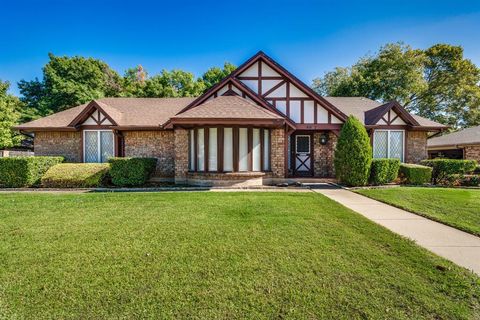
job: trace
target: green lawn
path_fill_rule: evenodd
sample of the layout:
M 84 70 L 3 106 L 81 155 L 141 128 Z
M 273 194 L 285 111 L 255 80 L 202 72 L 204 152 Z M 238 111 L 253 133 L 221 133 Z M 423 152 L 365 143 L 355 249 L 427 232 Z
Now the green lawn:
M 476 235 L 480 235 L 480 190 L 470 189 L 436 188 L 405 187 L 400 188 L 370 189 L 357 190 L 357 192 L 364 195 L 378 200 L 421 215 L 471 233 Z
M 0 194 L 0 318 L 58 319 L 63 318 L 89 319 L 175 318 L 232 319 L 300 318 L 349 319 L 363 318 L 386 319 L 472 319 L 480 317 L 480 278 L 424 250 L 319 194 L 307 193 L 179 193 Z

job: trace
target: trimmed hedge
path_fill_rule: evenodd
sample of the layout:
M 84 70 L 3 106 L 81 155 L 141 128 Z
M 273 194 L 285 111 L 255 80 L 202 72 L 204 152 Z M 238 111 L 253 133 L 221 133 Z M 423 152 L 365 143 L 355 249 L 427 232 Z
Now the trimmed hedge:
M 101 186 L 105 178 L 108 173 L 110 165 L 105 163 L 66 163 L 64 164 L 58 164 L 50 168 L 41 179 L 42 186 L 52 188 L 85 188 L 96 187 Z
M 432 175 L 432 168 L 427 166 L 412 164 L 400 164 L 399 175 L 402 183 L 406 184 L 417 185 L 421 185 L 425 184 L 430 183 Z
M 16 157 L 0 158 L 0 187 L 11 187 L 15 188 L 22 187 L 30 187 L 39 185 L 41 177 L 51 167 L 64 161 L 63 157 L 34 156 L 32 157 Z
M 449 175 L 456 174 L 465 174 L 473 172 L 477 166 L 477 162 L 474 160 L 468 160 L 446 159 L 434 159 L 430 160 L 425 160 L 421 161 L 421 164 L 427 166 L 434 168 L 432 174 L 433 183 L 436 184 L 447 178 Z
M 108 162 L 109 162 L 111 166 L 110 171 L 110 175 L 112 179 L 112 183 L 117 186 L 129 186 L 127 187 L 135 186 L 139 186 L 144 185 L 150 176 L 153 172 L 156 166 L 157 160 L 156 158 L 133 158 L 110 158 Z
M 335 172 L 337 178 L 342 183 L 351 186 L 361 186 L 367 184 L 369 178 L 371 162 L 372 162 L 372 149 L 370 143 L 370 139 L 363 124 L 358 119 L 353 116 L 349 116 L 347 120 L 342 127 L 336 147 L 334 160 Z
M 372 160 L 370 175 L 370 180 L 369 178 L 370 183 L 376 185 L 380 185 L 393 182 L 397 178 L 400 165 L 400 159 L 394 159 L 378 158 Z

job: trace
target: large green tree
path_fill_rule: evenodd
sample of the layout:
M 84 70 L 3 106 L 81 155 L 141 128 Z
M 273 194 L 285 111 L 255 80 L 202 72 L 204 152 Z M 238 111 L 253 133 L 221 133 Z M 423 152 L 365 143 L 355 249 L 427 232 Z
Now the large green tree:
M 21 141 L 21 136 L 15 133 L 11 128 L 16 124 L 17 124 L 20 118 L 20 114 L 19 110 L 21 109 L 22 105 L 21 101 L 16 97 L 12 95 L 7 93 L 9 86 L 9 82 L 4 82 L 0 80 L 0 149 L 7 147 L 11 147 L 16 145 Z
M 438 44 L 426 50 L 413 49 L 409 46 L 399 43 L 383 45 L 376 54 L 364 57 L 350 67 L 344 68 L 339 67 L 314 80 L 313 88 L 322 95 L 337 96 L 362 96 L 381 101 L 396 100 L 413 112 L 439 122 L 456 127 L 462 127 L 480 124 L 480 70 L 470 60 L 463 58 L 463 51 L 462 47 L 443 44 Z
M 202 76 L 201 80 L 203 81 L 205 85 L 205 89 L 207 89 L 219 82 L 225 77 L 227 76 L 236 69 L 236 66 L 228 62 L 225 62 L 224 65 L 223 69 L 222 69 L 218 67 L 212 67 L 205 72 Z

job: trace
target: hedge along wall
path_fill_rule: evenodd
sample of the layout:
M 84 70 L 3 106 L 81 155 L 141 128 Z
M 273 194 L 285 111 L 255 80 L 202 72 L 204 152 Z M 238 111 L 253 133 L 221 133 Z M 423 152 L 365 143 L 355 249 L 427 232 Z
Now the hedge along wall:
M 421 161 L 421 164 L 432 168 L 432 179 L 434 184 L 438 183 L 445 179 L 450 175 L 457 174 L 461 175 L 473 172 L 476 168 L 478 164 L 475 160 L 466 160 L 444 159 L 435 159 L 431 160 L 425 160 Z
M 109 169 L 110 165 L 106 163 L 66 163 L 54 165 L 50 168 L 41 179 L 41 184 L 43 187 L 54 188 L 88 188 L 101 186 L 104 181 Z
M 421 185 L 425 184 L 430 183 L 432 175 L 432 168 L 427 166 L 412 164 L 400 164 L 399 175 L 402 183 L 406 184 L 417 185 Z
M 400 159 L 395 159 L 378 158 L 372 160 L 370 175 L 370 183 L 375 185 L 379 185 L 393 182 L 397 178 L 400 166 Z
M 39 185 L 41 178 L 48 169 L 53 166 L 64 161 L 64 157 L 50 157 L 37 156 L 33 157 L 22 157 L 0 158 L 0 187 L 27 187 Z
M 110 175 L 112 179 L 112 183 L 117 186 L 140 186 L 145 184 L 153 172 L 156 166 L 157 158 L 110 158 L 108 162 L 110 163 Z

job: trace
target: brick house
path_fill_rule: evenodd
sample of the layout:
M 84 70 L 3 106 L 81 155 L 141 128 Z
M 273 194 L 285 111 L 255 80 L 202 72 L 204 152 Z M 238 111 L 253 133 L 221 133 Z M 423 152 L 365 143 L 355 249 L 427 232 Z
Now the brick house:
M 216 185 L 229 184 L 266 184 L 296 177 L 334 177 L 333 159 L 336 142 L 343 123 L 349 115 L 353 115 L 363 122 L 370 135 L 375 157 L 386 157 L 397 158 L 404 162 L 416 163 L 427 157 L 427 134 L 445 129 L 443 125 L 409 113 L 397 102 L 380 103 L 366 98 L 354 97 L 322 97 L 261 51 L 238 67 L 235 71 L 197 98 L 102 98 L 19 126 L 15 129 L 34 134 L 34 149 L 36 155 L 63 155 L 70 162 L 102 162 L 113 156 L 134 156 L 159 158 L 155 176 L 181 183 Z
M 427 145 L 429 158 L 446 157 L 444 158 L 477 160 L 480 164 L 480 126 L 468 128 L 456 132 L 429 139 Z

